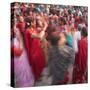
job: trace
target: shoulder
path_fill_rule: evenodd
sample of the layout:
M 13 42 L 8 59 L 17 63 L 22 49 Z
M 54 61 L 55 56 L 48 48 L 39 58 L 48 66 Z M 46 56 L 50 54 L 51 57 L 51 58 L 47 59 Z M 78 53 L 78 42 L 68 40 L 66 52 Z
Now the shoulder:
M 67 45 L 65 45 L 65 47 L 69 52 L 74 53 L 74 52 L 73 48 Z

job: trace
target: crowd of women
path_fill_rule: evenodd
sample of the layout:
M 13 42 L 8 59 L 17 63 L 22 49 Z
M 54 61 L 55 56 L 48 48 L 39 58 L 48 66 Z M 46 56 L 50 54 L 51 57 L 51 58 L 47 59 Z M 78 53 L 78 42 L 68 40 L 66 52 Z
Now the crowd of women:
M 12 85 L 15 87 L 37 86 L 52 85 L 70 84 L 83 83 L 87 83 L 88 66 L 87 62 L 88 58 L 88 42 L 87 38 L 88 34 L 88 9 L 87 7 L 77 6 L 69 6 L 55 5 L 39 4 L 19 3 L 13 3 L 11 6 L 11 77 Z

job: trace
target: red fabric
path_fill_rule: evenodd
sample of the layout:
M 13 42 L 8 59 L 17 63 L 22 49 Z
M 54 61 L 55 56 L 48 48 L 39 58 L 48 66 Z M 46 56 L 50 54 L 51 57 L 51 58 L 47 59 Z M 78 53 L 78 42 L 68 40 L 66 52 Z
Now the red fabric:
M 75 22 L 74 27 L 77 28 L 79 23 L 79 18 L 77 17 L 79 16 L 75 17 Z
M 66 84 L 67 84 L 69 80 L 68 76 L 68 72 L 66 72 L 64 76 L 64 80 L 63 83 Z
M 11 49 L 11 53 L 12 52 L 14 56 L 20 56 L 21 55 L 23 50 L 19 48 L 17 48 L 13 46 Z
M 45 66 L 45 59 L 43 50 L 41 49 L 41 45 L 40 40 L 35 38 L 31 38 L 31 34 L 30 33 L 34 32 L 31 30 L 27 30 L 24 35 L 25 37 L 24 36 L 25 40 L 25 45 L 28 53 L 29 59 L 30 64 L 31 64 L 34 75 L 36 80 L 38 80 L 40 78 L 42 71 Z
M 86 71 L 87 73 L 87 61 L 88 57 L 87 59 L 88 55 L 88 47 L 87 40 L 85 39 L 81 39 L 78 43 L 78 49 L 79 49 L 77 54 L 76 55 L 74 68 L 73 73 L 73 83 L 84 83 L 82 82 L 86 81 L 87 74 L 86 76 L 85 73 Z
M 19 28 L 20 32 L 24 32 L 25 28 L 25 22 L 20 22 L 17 24 L 17 28 Z
M 20 43 L 18 39 L 19 45 L 17 48 L 14 44 L 16 43 L 14 41 L 14 43 L 11 47 L 11 52 L 12 56 L 20 56 L 21 55 L 23 50 L 20 48 Z

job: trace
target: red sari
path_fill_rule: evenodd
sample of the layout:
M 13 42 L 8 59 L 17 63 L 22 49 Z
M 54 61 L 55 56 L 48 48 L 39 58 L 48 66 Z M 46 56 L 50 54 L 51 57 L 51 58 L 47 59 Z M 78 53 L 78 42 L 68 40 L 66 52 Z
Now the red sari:
M 73 73 L 73 83 L 82 83 L 87 82 L 87 66 L 88 52 L 88 46 L 87 39 L 82 38 L 78 43 L 78 50 L 79 48 L 77 55 L 76 53 L 75 62 Z
M 19 32 L 24 32 L 25 30 L 25 22 L 20 22 L 17 24 L 17 28 L 21 31 Z
M 31 64 L 34 75 L 36 80 L 38 80 L 40 78 L 43 68 L 44 70 L 45 64 L 45 58 L 44 53 L 41 47 L 41 43 L 39 39 L 35 38 L 31 38 L 31 33 L 35 32 L 35 30 L 31 29 L 30 29 L 26 31 L 24 37 L 25 35 L 24 39 L 25 37 L 25 41 L 27 52 L 28 52 L 29 60 L 30 64 Z

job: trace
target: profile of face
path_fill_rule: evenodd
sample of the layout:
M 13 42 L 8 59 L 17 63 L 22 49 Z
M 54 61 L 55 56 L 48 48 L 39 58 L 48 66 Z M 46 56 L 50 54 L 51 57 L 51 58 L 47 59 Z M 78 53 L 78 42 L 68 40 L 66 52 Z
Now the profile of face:
M 20 22 L 24 22 L 24 20 L 23 16 L 20 16 L 19 19 Z
M 42 31 L 43 25 L 43 23 L 41 19 L 38 19 L 37 22 L 36 27 L 37 25 L 37 30 L 38 32 Z
M 40 20 L 37 21 L 37 22 L 40 27 L 44 26 L 43 25 L 42 21 Z

